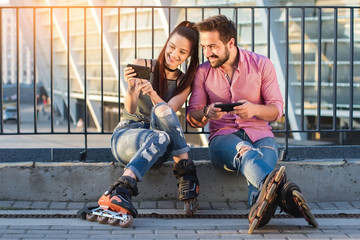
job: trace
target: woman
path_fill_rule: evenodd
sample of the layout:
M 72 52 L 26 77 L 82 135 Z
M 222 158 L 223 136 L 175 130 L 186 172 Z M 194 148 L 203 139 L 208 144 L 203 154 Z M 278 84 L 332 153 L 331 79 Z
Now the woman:
M 102 198 L 106 198 L 110 209 L 124 209 L 134 217 L 138 214 L 132 203 L 131 196 L 137 196 L 137 182 L 142 180 L 143 176 L 154 164 L 158 165 L 168 160 L 171 155 L 174 160 L 174 174 L 178 180 L 179 192 L 179 200 L 195 199 L 198 194 L 199 187 L 195 166 L 188 156 L 189 148 L 186 143 L 180 123 L 175 113 L 181 108 L 190 93 L 192 84 L 198 64 L 198 49 L 199 33 L 193 27 L 193 23 L 184 20 L 172 32 L 157 59 L 136 59 L 133 64 L 148 66 L 152 71 L 150 80 L 136 78 L 136 71 L 130 67 L 124 68 L 124 75 L 128 85 L 125 101 L 125 108 L 121 121 L 115 129 L 111 141 L 111 147 L 114 157 L 126 167 L 123 175 L 107 190 Z M 178 67 L 189 58 L 188 70 L 184 74 Z

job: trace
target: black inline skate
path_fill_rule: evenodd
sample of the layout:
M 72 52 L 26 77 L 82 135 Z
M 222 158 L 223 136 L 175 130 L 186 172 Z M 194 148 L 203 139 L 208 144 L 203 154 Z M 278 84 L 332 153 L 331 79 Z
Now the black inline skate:
M 282 189 L 282 185 L 286 182 L 285 167 L 281 166 L 280 168 L 273 171 L 267 176 L 263 184 L 263 186 L 259 195 L 256 202 L 251 206 L 248 217 L 249 223 L 249 228 L 248 233 L 252 234 L 255 229 L 265 226 L 270 220 L 273 216 L 275 212 L 280 201 L 280 190 Z
M 179 191 L 179 200 L 184 201 L 184 209 L 187 217 L 191 217 L 195 213 L 199 206 L 197 199 L 199 192 L 199 182 L 196 173 L 196 167 L 191 159 L 183 159 L 173 165 L 173 171 L 177 179 L 177 183 Z
M 96 221 L 102 224 L 107 223 L 111 225 L 119 225 L 124 228 L 129 227 L 138 213 L 136 209 L 133 205 L 131 199 L 132 196 L 136 196 L 138 194 L 137 183 L 135 179 L 126 176 L 122 176 L 110 186 L 108 190 L 104 193 L 98 201 L 99 206 L 91 208 L 86 208 L 79 211 L 78 214 L 81 218 L 85 218 L 89 221 Z
M 283 185 L 283 186 L 281 190 L 281 199 L 280 204 L 279 204 L 282 210 L 291 215 L 297 218 L 303 217 L 308 223 L 308 224 L 314 226 L 312 227 L 317 227 L 318 225 L 317 221 L 316 221 L 314 216 L 311 212 L 310 208 L 307 204 L 307 202 L 298 185 L 297 186 L 294 182 L 288 181 Z

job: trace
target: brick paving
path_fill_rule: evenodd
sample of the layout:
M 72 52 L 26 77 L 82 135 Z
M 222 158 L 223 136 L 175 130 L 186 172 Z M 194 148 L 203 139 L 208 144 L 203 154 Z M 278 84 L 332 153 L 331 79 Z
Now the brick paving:
M 345 218 L 340 216 L 335 218 L 318 218 L 319 228 L 311 228 L 304 219 L 286 218 L 273 218 L 267 226 L 256 230 L 252 235 L 247 235 L 248 225 L 247 219 L 225 218 L 173 218 L 169 219 L 157 218 L 135 218 L 133 224 L 128 228 L 121 228 L 116 226 L 104 225 L 94 222 L 90 222 L 79 219 L 49 218 L 0 218 L 0 239 L 22 239 L 27 240 L 38 239 L 194 239 L 198 240 L 213 239 L 281 239 L 287 240 L 316 239 L 326 240 L 343 239 L 360 239 L 360 218 Z M 0 214 L 50 213 L 63 212 L 74 214 L 80 208 L 91 203 L 73 202 L 54 202 L 0 201 Z M 330 214 L 347 213 L 360 214 L 360 202 L 325 202 L 323 203 L 309 203 L 315 214 Z M 247 213 L 248 209 L 247 204 L 243 202 L 229 203 L 220 203 L 200 202 L 200 210 L 198 214 L 232 214 Z M 170 213 L 182 213 L 183 206 L 181 202 L 173 201 L 159 201 L 157 202 L 144 202 L 136 203 L 139 208 L 139 213 L 165 212 Z

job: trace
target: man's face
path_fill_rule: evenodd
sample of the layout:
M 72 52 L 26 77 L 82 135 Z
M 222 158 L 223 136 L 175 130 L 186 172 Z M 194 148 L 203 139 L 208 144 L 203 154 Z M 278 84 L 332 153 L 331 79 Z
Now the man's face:
M 228 46 L 221 41 L 219 35 L 220 34 L 216 31 L 211 31 L 213 32 L 201 32 L 200 39 L 200 44 L 202 47 L 204 55 L 208 60 L 211 66 L 215 68 L 219 67 L 222 65 L 229 59 L 230 53 Z

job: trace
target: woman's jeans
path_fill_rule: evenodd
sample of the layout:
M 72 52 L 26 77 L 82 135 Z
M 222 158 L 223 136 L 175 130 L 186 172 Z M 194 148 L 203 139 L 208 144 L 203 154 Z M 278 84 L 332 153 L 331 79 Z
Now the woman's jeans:
M 233 172 L 241 172 L 247 180 L 249 192 L 248 196 L 249 206 L 255 203 L 265 178 L 274 170 L 278 157 L 278 151 L 275 139 L 271 137 L 267 137 L 254 142 L 252 142 L 246 134 L 244 130 L 241 130 L 235 133 L 226 135 L 220 135 L 213 138 L 210 143 L 209 153 L 210 159 L 215 166 Z M 245 145 L 251 146 L 251 149 L 247 151 L 240 157 L 238 155 L 240 148 Z
M 161 164 L 168 160 L 172 156 L 177 156 L 184 153 L 187 153 L 190 149 L 186 142 L 181 125 L 174 111 L 165 103 L 159 103 L 152 108 L 150 124 L 143 122 L 137 122 L 130 120 L 122 120 L 115 129 L 111 139 L 111 149 L 114 156 L 125 168 L 130 169 L 136 176 L 139 182 L 146 173 L 154 164 Z

